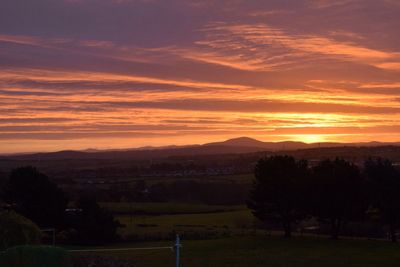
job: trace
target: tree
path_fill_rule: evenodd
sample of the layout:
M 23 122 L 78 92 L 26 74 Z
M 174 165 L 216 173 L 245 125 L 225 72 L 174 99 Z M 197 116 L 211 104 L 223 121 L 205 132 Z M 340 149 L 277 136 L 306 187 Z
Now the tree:
M 50 182 L 47 176 L 41 173 L 35 167 L 22 167 L 13 170 L 5 186 L 4 193 L 4 200 L 9 203 L 15 205 L 17 212 L 27 217 L 36 223 L 41 227 L 52 227 L 59 226 L 62 224 L 64 212 L 67 205 L 67 199 L 63 191 L 57 187 L 54 183 Z
M 113 241 L 117 238 L 117 229 L 120 225 L 118 221 L 114 220 L 113 215 L 105 209 L 100 207 L 93 197 L 84 195 L 86 196 L 81 196 L 77 203 L 77 213 L 70 216 L 70 227 L 76 230 L 76 234 L 73 238 L 77 242 L 81 244 L 101 244 Z
M 309 205 L 311 214 L 323 221 L 331 223 L 331 235 L 332 239 L 337 239 L 344 222 L 354 219 L 359 219 L 364 215 L 368 205 L 365 192 L 365 184 L 363 179 L 360 174 L 358 167 L 353 164 L 341 159 L 327 160 L 322 161 L 312 169 L 312 175 L 311 182 L 312 190 L 310 190 L 310 203 Z
M 0 171 L 0 192 L 2 192 L 5 184 L 8 178 L 6 174 L 6 173 L 1 170 Z M 0 194 L 0 198 L 1 200 L 1 196 Z
M 41 232 L 39 228 L 30 220 L 12 211 L 0 211 L 0 251 L 14 246 L 20 245 L 35 244 L 40 244 Z
M 248 205 L 256 217 L 263 221 L 269 221 L 281 224 L 285 233 L 285 237 L 290 237 L 292 230 L 292 224 L 296 222 L 304 217 L 303 208 L 303 198 L 305 193 L 304 182 L 308 172 L 308 165 L 306 161 L 296 161 L 293 157 L 287 156 L 274 156 L 259 160 L 255 168 L 255 179 L 250 194 L 250 198 Z
M 365 162 L 365 172 L 368 180 L 370 197 L 372 206 L 378 209 L 382 221 L 389 226 L 389 231 L 390 237 L 393 242 L 397 242 L 396 230 L 400 223 L 400 174 L 394 167 L 390 161 L 379 158 L 375 160 L 370 159 Z

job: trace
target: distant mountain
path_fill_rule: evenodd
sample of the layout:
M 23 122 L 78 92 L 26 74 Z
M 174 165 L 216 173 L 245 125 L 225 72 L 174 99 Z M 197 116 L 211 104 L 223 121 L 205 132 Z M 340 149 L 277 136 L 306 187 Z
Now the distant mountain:
M 252 138 L 246 137 L 238 137 L 240 138 L 235 138 L 226 140 L 221 142 L 215 142 L 204 144 L 204 146 L 213 146 L 217 145 L 232 146 L 253 147 L 263 147 L 265 143 L 265 142 L 260 141 Z
M 247 137 L 241 137 L 218 142 L 207 143 L 202 145 L 172 146 L 156 147 L 146 147 L 127 149 L 113 149 L 107 150 L 89 149 L 81 151 L 64 151 L 45 153 L 38 153 L 24 154 L 1 156 L 2 159 L 29 160 L 53 160 L 76 159 L 152 159 L 181 156 L 207 155 L 228 154 L 249 153 L 266 151 L 270 152 L 287 151 L 293 151 L 302 149 L 321 148 L 348 147 L 374 147 L 388 145 L 400 146 L 400 143 L 382 143 L 378 142 L 358 143 L 319 143 L 309 144 L 301 142 L 288 141 L 282 142 L 265 142 Z
M 311 145 L 301 142 L 288 141 L 280 142 L 265 142 L 257 140 L 252 138 L 246 137 L 238 137 L 240 138 L 235 138 L 220 142 L 208 143 L 203 146 L 215 146 L 220 145 L 225 146 L 248 147 L 256 148 L 266 150 L 274 150 L 272 151 L 281 150 L 289 150 L 306 148 L 315 147 L 318 145 Z
M 91 148 L 83 150 L 78 151 L 80 152 L 97 153 L 104 152 L 114 152 L 133 151 L 153 150 L 173 149 L 176 148 L 190 147 L 193 146 L 199 146 L 197 145 L 180 146 L 174 145 L 169 145 L 167 146 L 146 146 L 134 148 L 130 148 L 112 149 L 97 149 Z
M 236 138 L 225 140 L 227 141 L 209 143 L 204 145 L 205 146 L 221 145 L 225 146 L 248 147 L 254 147 L 261 148 L 265 150 L 276 151 L 283 151 L 303 149 L 312 148 L 320 148 L 343 147 L 368 147 L 381 146 L 392 145 L 396 146 L 400 145 L 400 143 L 388 143 L 380 142 L 372 141 L 374 142 L 346 143 L 325 142 L 317 143 L 308 143 L 292 141 L 274 142 L 265 142 L 255 139 L 247 137 L 240 137 Z

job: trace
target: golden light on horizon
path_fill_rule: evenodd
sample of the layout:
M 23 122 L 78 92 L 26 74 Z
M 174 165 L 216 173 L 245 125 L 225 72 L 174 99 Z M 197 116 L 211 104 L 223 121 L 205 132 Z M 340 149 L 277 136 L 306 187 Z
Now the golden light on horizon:
M 296 135 L 295 138 L 298 142 L 299 141 L 310 144 L 313 143 L 321 143 L 326 141 L 324 135 L 311 134 L 307 134 L 305 135 Z

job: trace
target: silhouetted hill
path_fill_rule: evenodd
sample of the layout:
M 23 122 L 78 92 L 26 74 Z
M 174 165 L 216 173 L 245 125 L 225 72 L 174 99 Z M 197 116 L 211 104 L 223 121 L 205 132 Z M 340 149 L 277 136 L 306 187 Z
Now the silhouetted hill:
M 171 149 L 158 149 L 142 150 L 114 151 L 88 152 L 76 151 L 64 151 L 45 153 L 40 153 L 0 157 L 4 159 L 29 160 L 49 160 L 72 159 L 134 159 L 138 160 L 143 159 L 155 159 L 176 156 L 210 155 L 219 154 L 244 153 L 248 153 L 261 151 L 265 150 L 262 148 L 238 146 L 233 146 L 213 145 L 211 146 L 202 146 L 186 147 Z
M 270 150 L 274 151 L 279 150 L 289 150 L 306 148 L 314 146 L 312 145 L 301 142 L 288 141 L 280 142 L 265 142 L 257 140 L 252 138 L 246 137 L 240 137 L 238 138 L 231 139 L 221 142 L 217 142 L 205 144 L 204 146 L 214 146 L 221 145 L 225 146 L 246 147 L 252 147 L 265 150 Z
M 350 147 L 377 147 L 387 145 L 384 143 L 375 142 L 365 143 L 350 143 L 346 144 L 340 143 L 319 143 L 309 144 L 301 142 L 285 141 L 287 142 L 264 142 L 254 139 L 246 137 L 241 137 L 219 142 L 209 143 L 202 145 L 154 147 L 145 147 L 133 149 L 111 150 L 102 150 L 90 149 L 82 151 L 64 151 L 45 153 L 22 154 L 2 156 L 0 159 L 29 160 L 57 160 L 68 159 L 72 160 L 81 159 L 124 159 L 141 160 L 156 159 L 179 156 L 211 155 L 226 154 L 235 154 L 261 152 L 279 152 L 311 149 L 310 153 L 314 153 L 320 149 L 327 148 L 341 148 L 346 150 Z M 400 144 L 394 143 L 395 147 Z
M 315 148 L 345 147 L 372 147 L 377 146 L 396 145 L 400 145 L 399 143 L 387 143 L 377 142 L 355 143 L 338 143 L 332 142 L 310 143 L 298 142 L 294 141 L 272 142 L 265 142 L 257 140 L 252 138 L 246 137 L 239 137 L 220 142 L 209 143 L 202 146 L 222 146 L 247 147 L 251 147 L 264 150 L 271 151 L 286 151 L 302 149 Z
M 246 137 L 238 137 L 240 138 L 235 138 L 226 140 L 221 142 L 215 142 L 204 144 L 204 146 L 214 146 L 218 145 L 231 146 L 253 147 L 263 147 L 265 143 L 265 142 L 260 141 L 252 138 Z

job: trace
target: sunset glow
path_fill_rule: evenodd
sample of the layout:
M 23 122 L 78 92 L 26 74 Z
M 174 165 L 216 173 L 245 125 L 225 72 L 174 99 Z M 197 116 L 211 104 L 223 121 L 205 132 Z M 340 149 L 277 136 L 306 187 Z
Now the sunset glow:
M 400 141 L 400 35 L 399 2 L 392 0 L 345 0 L 335 1 L 313 0 L 268 1 L 126 0 L 47 0 L 27 1 L 23 7 L 14 0 L 4 0 L 0 10 L 0 153 L 96 148 L 122 148 L 146 146 L 196 144 L 242 136 L 247 136 L 266 141 L 294 140 L 308 143 L 337 142 Z

